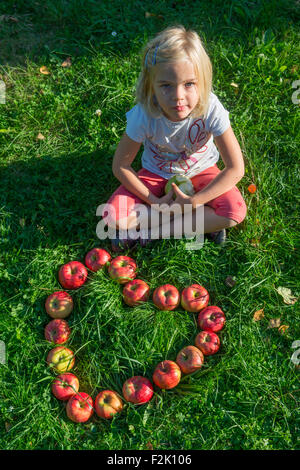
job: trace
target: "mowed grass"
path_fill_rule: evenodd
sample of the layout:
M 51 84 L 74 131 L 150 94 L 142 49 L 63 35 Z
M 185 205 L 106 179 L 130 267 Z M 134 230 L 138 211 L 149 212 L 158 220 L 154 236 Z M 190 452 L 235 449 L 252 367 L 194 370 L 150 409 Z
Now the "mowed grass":
M 299 239 L 297 220 L 299 177 L 299 105 L 292 103 L 293 83 L 300 79 L 299 58 L 299 14 L 296 2 L 231 1 L 193 2 L 142 1 L 137 4 L 111 1 L 107 7 L 92 1 L 36 2 L 1 2 L 2 49 L 0 75 L 6 86 L 6 103 L 0 105 L 0 280 L 0 339 L 6 345 L 6 363 L 0 365 L 0 448 L 8 449 L 299 449 L 298 435 L 299 385 L 298 371 L 292 361 L 293 342 L 300 339 L 298 302 L 287 305 L 277 291 L 280 286 L 289 288 L 295 297 L 299 297 L 299 261 L 296 250 Z M 52 396 L 50 388 L 54 375 L 46 365 L 46 356 L 52 346 L 44 340 L 44 329 L 49 320 L 44 307 L 46 297 L 60 288 L 57 277 L 59 267 L 72 259 L 83 261 L 86 252 L 96 245 L 110 250 L 109 240 L 98 240 L 96 210 L 119 185 L 111 172 L 112 156 L 126 125 L 125 112 L 134 105 L 134 87 L 140 67 L 139 51 L 148 39 L 165 27 L 176 22 L 196 30 L 203 39 L 214 66 L 214 91 L 229 110 L 233 128 L 242 148 L 246 166 L 245 176 L 238 186 L 247 202 L 248 214 L 244 222 L 228 232 L 228 243 L 222 248 L 206 241 L 202 250 L 188 251 L 185 246 L 186 240 L 160 240 L 131 254 L 138 264 L 138 276 L 150 283 L 151 291 L 161 284 L 172 283 L 180 290 L 191 283 L 200 283 L 208 289 L 211 297 L 210 304 L 221 306 L 228 320 L 220 335 L 222 346 L 217 355 L 207 358 L 200 372 L 183 378 L 178 388 L 165 392 L 155 388 L 154 398 L 146 405 L 136 406 L 126 403 L 122 413 L 109 423 L 95 416 L 86 424 L 74 424 L 66 418 L 65 405 Z M 77 354 L 74 372 L 80 380 L 80 389 L 94 397 L 108 387 L 121 393 L 123 382 L 132 375 L 144 375 L 151 379 L 154 368 L 163 359 L 174 360 L 182 347 L 193 343 L 197 333 L 196 316 L 179 309 L 172 312 L 160 312 L 151 300 L 140 307 L 130 308 L 122 301 L 122 287 L 115 283 L 105 270 L 89 274 L 88 282 L 77 291 L 70 291 L 76 305 L 68 321 L 73 333 L 67 345 Z M 270 320 L 279 319 L 288 329 L 270 328 Z M 264 317 L 259 321 L 253 321 L 254 312 L 264 308 Z M 65 68 L 60 65 L 71 55 L 72 67 Z M 253 183 L 258 190 L 251 195 L 246 188 Z M 40 74 L 40 66 L 47 66 L 50 75 Z M 225 281 L 229 275 L 236 281 L 232 288 Z M 140 152 L 133 165 L 136 170 L 140 168 Z M 36 139 L 40 132 L 45 139 Z

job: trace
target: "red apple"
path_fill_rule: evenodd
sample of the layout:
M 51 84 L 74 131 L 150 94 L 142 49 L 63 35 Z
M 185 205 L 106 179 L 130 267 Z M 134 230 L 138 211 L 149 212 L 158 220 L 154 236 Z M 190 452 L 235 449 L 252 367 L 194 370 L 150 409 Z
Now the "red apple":
M 88 394 L 84 392 L 80 392 L 70 398 L 67 403 L 66 407 L 66 411 L 68 418 L 74 422 L 78 423 L 82 423 L 87 421 L 92 415 L 94 411 L 93 406 L 93 400 Z
M 50 317 L 55 318 L 65 318 L 69 316 L 73 309 L 73 300 L 71 296 L 66 292 L 62 291 L 58 291 L 48 296 L 45 302 L 45 307 L 46 311 Z
M 146 282 L 140 279 L 135 279 L 130 281 L 124 286 L 123 291 L 123 298 L 126 304 L 130 306 L 135 306 L 140 304 L 148 300 L 150 291 L 150 288 Z
M 202 286 L 198 284 L 192 284 L 191 286 L 184 288 L 181 294 L 181 305 L 186 311 L 191 312 L 197 312 L 204 308 L 208 305 L 209 299 L 209 294 L 207 290 Z
M 135 404 L 142 404 L 148 402 L 152 398 L 153 394 L 153 386 L 149 379 L 142 376 L 133 376 L 125 381 L 123 385 L 123 390 L 122 388 L 124 398 L 128 401 Z
M 180 301 L 180 295 L 178 290 L 174 285 L 166 284 L 156 288 L 153 293 L 153 303 L 161 310 L 169 310 L 167 311 L 173 310 L 179 305 Z
M 45 338 L 48 341 L 57 344 L 61 344 L 65 343 L 68 339 L 70 335 L 71 331 L 66 320 L 58 318 L 57 318 L 48 323 L 44 330 Z
M 109 263 L 111 259 L 111 255 L 105 250 L 100 248 L 94 248 L 88 252 L 85 257 L 85 263 L 86 265 L 91 271 L 96 272 L 100 269 L 102 268 Z
M 71 261 L 60 267 L 58 275 L 59 281 L 63 288 L 68 289 L 77 289 L 82 286 L 85 282 L 87 278 L 87 270 L 85 266 L 81 262 L 77 261 Z
M 203 330 L 210 332 L 218 332 L 224 327 L 225 323 L 225 315 L 223 311 L 219 307 L 215 306 L 208 306 L 198 314 L 198 326 Z
M 200 331 L 202 332 L 198 333 L 195 339 L 195 346 L 206 356 L 215 354 L 219 349 L 220 345 L 220 340 L 217 334 L 213 332 L 204 331 Z
M 96 397 L 95 402 L 95 410 L 98 416 L 102 418 L 109 419 L 113 418 L 113 416 L 121 411 L 123 407 L 123 403 L 122 401 L 116 392 L 109 390 L 104 390 L 99 393 Z
M 176 360 L 177 363 L 180 367 L 181 371 L 185 374 L 189 374 L 194 372 L 198 370 L 202 367 L 204 361 L 204 357 L 202 352 L 196 347 L 191 345 L 183 348 L 178 354 Z
M 181 377 L 181 370 L 177 363 L 169 360 L 166 360 L 159 363 L 156 368 L 153 374 L 153 380 L 156 385 L 162 389 L 171 389 L 177 386 L 180 381 Z
M 136 271 L 137 267 L 135 261 L 131 258 L 127 256 L 121 255 L 112 259 L 108 268 L 108 272 L 111 278 L 115 280 L 120 284 L 124 284 L 131 280 L 133 280 L 136 276 Z
M 53 368 L 56 372 L 61 373 L 66 372 L 70 370 L 74 367 L 75 361 L 75 357 L 73 351 L 63 346 L 58 346 L 49 351 L 47 358 L 47 362 L 49 366 Z
M 78 392 L 79 388 L 79 380 L 74 374 L 70 373 L 66 373 L 60 375 L 53 381 L 51 389 L 54 396 L 59 400 L 66 401 Z

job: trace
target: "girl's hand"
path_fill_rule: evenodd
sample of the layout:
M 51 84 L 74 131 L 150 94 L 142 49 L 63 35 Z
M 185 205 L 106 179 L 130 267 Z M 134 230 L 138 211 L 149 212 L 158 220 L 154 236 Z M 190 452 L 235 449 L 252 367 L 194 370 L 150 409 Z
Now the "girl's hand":
M 165 212 L 169 210 L 170 204 L 173 199 L 174 192 L 171 190 L 165 195 L 159 198 L 157 196 L 155 199 L 152 203 L 151 206 L 153 205 L 153 208 L 161 212 Z M 166 205 L 169 207 L 165 207 L 167 206 L 161 208 L 157 207 L 154 206 L 156 205 Z
M 185 212 L 190 212 L 192 209 L 192 197 L 187 195 L 181 191 L 175 183 L 172 183 L 172 187 L 175 195 L 176 195 L 176 199 L 172 202 L 170 206 L 174 205 L 175 204 L 179 204 L 184 211 Z M 189 207 L 185 207 L 185 205 L 189 205 Z

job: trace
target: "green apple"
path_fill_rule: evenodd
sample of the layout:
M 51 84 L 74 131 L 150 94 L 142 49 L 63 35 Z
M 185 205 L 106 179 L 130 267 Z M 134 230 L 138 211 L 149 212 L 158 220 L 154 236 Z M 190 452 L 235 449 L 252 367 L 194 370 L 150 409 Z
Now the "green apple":
M 174 175 L 174 176 L 170 178 L 166 184 L 165 189 L 165 194 L 167 194 L 172 188 L 172 183 L 175 183 L 182 192 L 187 195 L 192 196 L 195 192 L 191 179 L 185 176 L 181 175 Z M 174 194 L 172 199 L 176 199 L 176 195 Z

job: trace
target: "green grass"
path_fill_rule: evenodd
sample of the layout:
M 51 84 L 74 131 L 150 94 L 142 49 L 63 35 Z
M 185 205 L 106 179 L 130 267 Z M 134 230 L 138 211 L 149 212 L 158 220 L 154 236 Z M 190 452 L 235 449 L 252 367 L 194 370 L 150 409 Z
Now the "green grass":
M 295 296 L 299 296 L 299 262 L 296 257 L 296 247 L 299 241 L 297 219 L 299 176 L 299 105 L 292 104 L 293 82 L 300 79 L 299 56 L 299 6 L 297 1 L 230 1 L 196 2 L 188 1 L 130 2 L 62 1 L 40 3 L 32 1 L 0 2 L 1 77 L 6 85 L 6 105 L 0 104 L 0 338 L 6 345 L 6 364 L 0 366 L 0 449 L 146 449 L 150 442 L 154 449 L 299 449 L 297 413 L 299 408 L 299 381 L 296 368 L 291 361 L 293 341 L 300 339 L 298 304 L 286 305 L 276 290 L 279 286 L 289 287 Z M 247 172 L 238 186 L 248 205 L 248 216 L 242 224 L 230 230 L 226 248 L 206 242 L 202 250 L 192 252 L 185 250 L 185 240 L 160 240 L 134 254 L 142 278 L 149 282 L 152 290 L 163 283 L 172 283 L 180 289 L 192 283 L 202 283 L 211 293 L 211 305 L 218 304 L 226 312 L 227 324 L 220 334 L 222 347 L 218 354 L 206 360 L 201 372 L 185 378 L 176 389 L 164 392 L 155 389 L 155 396 L 149 404 L 137 407 L 127 403 L 122 413 L 110 423 L 94 416 L 87 424 L 77 425 L 67 419 L 64 405 L 51 395 L 50 385 L 54 376 L 44 361 L 51 346 L 44 339 L 44 328 L 49 320 L 44 308 L 45 298 L 60 287 L 56 276 L 60 265 L 73 259 L 84 260 L 85 253 L 95 245 L 110 249 L 109 240 L 99 241 L 96 235 L 96 206 L 105 202 L 118 184 L 111 171 L 112 155 L 126 124 L 125 112 L 134 105 L 134 87 L 139 71 L 139 52 L 147 40 L 163 28 L 175 22 L 196 29 L 203 39 L 214 65 L 214 91 L 230 111 L 231 122 L 244 154 Z M 89 275 L 89 280 L 80 290 L 72 292 L 75 308 L 69 319 L 72 335 L 68 345 L 77 353 L 74 371 L 80 381 L 80 390 L 95 396 L 101 389 L 108 388 L 121 392 L 123 382 L 132 375 L 145 375 L 150 378 L 157 363 L 163 359 L 175 359 L 180 348 L 193 342 L 197 332 L 196 316 L 179 309 L 174 312 L 159 312 L 151 301 L 138 308 L 129 308 L 122 302 L 121 288 L 104 271 Z M 289 328 L 284 335 L 268 326 L 270 319 L 279 317 Z M 262 307 L 266 316 L 259 322 L 253 322 L 253 314 Z M 68 56 L 72 56 L 72 67 L 63 69 L 60 63 Z M 224 281 L 230 274 L 237 282 L 231 289 Z M 246 189 L 250 183 L 256 183 L 257 191 L 253 196 Z M 38 69 L 45 64 L 52 74 L 43 76 Z M 140 152 L 133 166 L 140 169 Z M 237 95 L 231 82 L 239 84 Z M 40 131 L 45 140 L 35 140 Z M 147 11 L 157 16 L 145 17 Z M 101 116 L 94 115 L 101 108 Z

